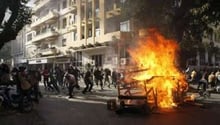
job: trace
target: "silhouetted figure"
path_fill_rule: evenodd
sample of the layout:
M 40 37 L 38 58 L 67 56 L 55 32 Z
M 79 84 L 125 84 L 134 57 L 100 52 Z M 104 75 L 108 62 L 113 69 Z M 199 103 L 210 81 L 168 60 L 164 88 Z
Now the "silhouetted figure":
M 90 70 L 87 70 L 85 74 L 84 81 L 86 86 L 82 92 L 84 94 L 87 92 L 91 92 L 93 85 L 92 78 L 92 74 Z

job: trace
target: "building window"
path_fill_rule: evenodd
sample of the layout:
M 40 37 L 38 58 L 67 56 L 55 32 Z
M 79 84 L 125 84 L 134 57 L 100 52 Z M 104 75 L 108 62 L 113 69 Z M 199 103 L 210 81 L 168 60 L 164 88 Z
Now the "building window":
M 88 29 L 88 37 L 92 37 L 92 29 Z
M 31 33 L 27 35 L 27 42 L 31 41 L 32 39 L 32 33 Z
M 66 39 L 62 39 L 62 46 L 66 46 L 66 42 L 67 40 Z
M 65 17 L 63 20 L 63 26 L 62 24 L 64 30 L 65 27 L 66 29 L 67 23 L 67 19 Z
M 95 12 L 96 17 L 99 17 L 99 8 L 97 8 L 96 7 Z
M 73 32 L 73 41 L 76 41 L 77 39 L 77 33 L 75 32 Z
M 70 0 L 70 5 L 72 5 L 76 4 L 76 0 Z
M 73 19 L 73 15 L 70 15 L 69 18 L 69 24 L 72 25 L 74 21 Z
M 103 64 L 103 60 L 102 62 L 103 58 L 103 55 L 99 54 L 101 55 L 95 55 L 91 56 L 91 57 L 95 64 L 93 65 L 98 66 L 102 66 Z
M 71 60 L 72 61 L 72 65 L 75 66 L 82 66 L 82 52 L 78 51 L 80 52 L 77 52 L 73 53 Z
M 72 14 L 74 15 L 70 15 L 69 18 L 69 24 L 71 25 L 76 23 L 76 15 Z
M 62 9 L 68 8 L 67 7 L 67 0 L 64 0 L 62 4 Z
M 92 18 L 92 10 L 89 10 L 88 14 L 88 18 Z
M 120 31 L 127 32 L 131 31 L 130 30 L 130 21 L 123 21 L 125 22 L 121 22 L 120 25 Z
M 100 36 L 100 29 L 96 29 L 96 36 Z

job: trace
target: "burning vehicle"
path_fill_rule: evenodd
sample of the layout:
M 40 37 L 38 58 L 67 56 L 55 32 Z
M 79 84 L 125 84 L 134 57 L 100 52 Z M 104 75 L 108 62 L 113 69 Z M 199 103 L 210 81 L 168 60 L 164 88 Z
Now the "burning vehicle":
M 176 41 L 168 39 L 164 37 L 154 29 L 150 29 L 148 33 L 147 37 L 138 41 L 136 46 L 133 48 L 129 48 L 128 51 L 131 57 L 131 62 L 132 68 L 130 66 L 118 69 L 123 72 L 123 77 L 118 82 L 118 98 L 115 100 L 110 100 L 106 103 L 109 110 L 115 110 L 118 114 L 122 110 L 127 108 L 136 107 L 140 108 L 146 113 L 150 113 L 153 109 L 160 108 L 170 108 L 175 107 L 182 103 L 185 100 L 188 87 L 188 83 L 186 82 L 184 73 L 179 70 L 177 60 L 178 58 L 177 53 L 179 49 Z

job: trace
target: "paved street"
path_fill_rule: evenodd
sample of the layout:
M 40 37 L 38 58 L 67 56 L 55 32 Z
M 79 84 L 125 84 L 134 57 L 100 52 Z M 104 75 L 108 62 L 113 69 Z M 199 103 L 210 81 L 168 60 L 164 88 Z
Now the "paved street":
M 147 116 L 142 115 L 137 112 L 133 112 L 129 111 L 119 116 L 114 112 L 107 110 L 106 104 L 106 100 L 113 98 L 115 92 L 116 95 L 116 90 L 107 89 L 104 91 L 100 91 L 95 87 L 94 93 L 90 94 L 83 95 L 80 91 L 76 90 L 75 98 L 69 100 L 65 94 L 65 93 L 59 95 L 47 92 L 48 93 L 44 93 L 44 97 L 40 100 L 40 104 L 35 104 L 35 110 L 28 114 L 13 113 L 6 115 L 0 115 L 0 124 L 3 125 L 74 125 L 72 124 L 81 125 L 113 125 L 111 124 L 120 125 L 133 125 L 137 124 L 142 125 L 157 125 L 161 124 L 174 125 L 211 125 L 219 125 L 220 119 L 219 120 L 220 112 L 220 105 L 216 103 L 208 103 L 203 107 L 195 105 L 186 104 L 182 106 L 175 109 L 164 110 L 154 111 L 151 115 Z M 220 101 L 220 96 L 216 94 L 213 99 L 208 99 L 211 100 Z M 111 93 L 113 94 L 110 96 L 106 96 Z

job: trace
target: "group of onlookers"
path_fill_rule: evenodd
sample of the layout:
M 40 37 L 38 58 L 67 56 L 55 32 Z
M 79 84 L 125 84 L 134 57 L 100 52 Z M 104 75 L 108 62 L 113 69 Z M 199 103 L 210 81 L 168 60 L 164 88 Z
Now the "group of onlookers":
M 210 88 L 214 89 L 218 86 L 220 85 L 220 70 L 218 69 L 205 69 L 199 70 L 193 69 L 192 71 L 188 73 L 188 78 L 187 78 L 189 83 L 195 84 L 199 85 L 197 87 L 198 91 L 202 86 L 202 88 L 204 91 L 208 88 Z
M 58 93 L 60 93 L 60 88 L 68 88 L 68 93 L 70 98 L 71 98 L 74 96 L 72 95 L 74 87 L 75 88 L 79 90 L 80 90 L 80 84 L 78 84 L 83 82 L 85 84 L 85 88 L 83 88 L 82 93 L 85 94 L 88 92 L 90 92 L 91 94 L 94 85 L 100 87 L 100 90 L 103 90 L 105 86 L 109 88 L 111 88 L 111 86 L 114 86 L 116 89 L 116 83 L 120 76 L 120 72 L 119 74 L 114 68 L 112 71 L 108 68 L 103 69 L 102 67 L 90 67 L 84 68 L 87 70 L 81 70 L 78 68 L 71 65 L 65 70 L 65 71 L 59 67 L 55 67 L 54 69 L 50 69 L 50 70 L 46 67 L 41 71 L 40 71 L 43 77 L 43 81 L 45 89 L 46 90 L 51 91 L 55 91 Z

